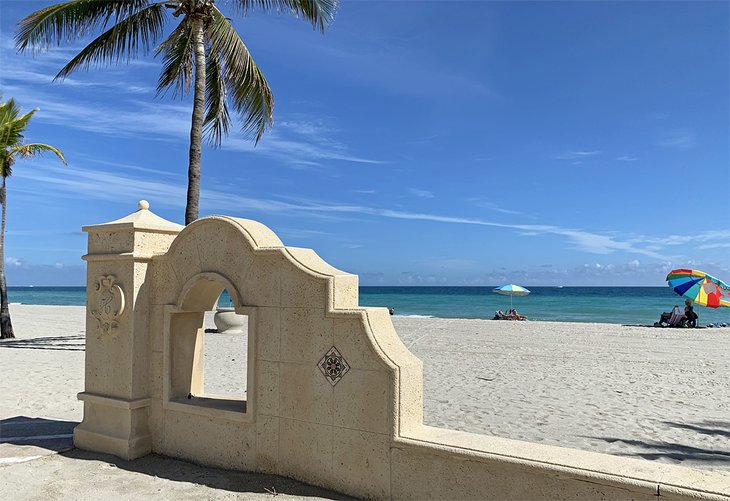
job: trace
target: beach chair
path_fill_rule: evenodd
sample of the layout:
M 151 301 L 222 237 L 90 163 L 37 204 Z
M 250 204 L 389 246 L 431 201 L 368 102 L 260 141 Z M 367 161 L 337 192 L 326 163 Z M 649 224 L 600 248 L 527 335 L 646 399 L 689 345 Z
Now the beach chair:
M 671 312 L 663 312 L 660 317 L 660 320 L 653 325 L 656 327 L 663 327 L 667 326 L 674 327 L 683 327 L 685 323 L 686 319 L 684 317 L 684 310 L 677 305 L 675 305 Z
M 683 309 L 676 305 L 672 310 L 669 320 L 667 322 L 669 326 L 674 327 L 683 327 L 685 323 L 686 319 L 684 317 L 684 313 Z

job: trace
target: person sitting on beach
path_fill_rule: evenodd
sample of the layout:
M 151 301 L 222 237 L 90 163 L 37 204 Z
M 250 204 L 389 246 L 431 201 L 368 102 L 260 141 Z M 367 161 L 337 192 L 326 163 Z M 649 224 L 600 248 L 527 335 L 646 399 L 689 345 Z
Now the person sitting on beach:
M 697 327 L 697 322 L 698 316 L 693 310 L 692 301 L 689 299 L 685 299 L 685 310 L 683 318 L 687 323 L 688 327 Z
M 493 319 L 496 320 L 526 320 L 527 317 L 519 314 L 515 309 L 511 309 L 506 313 L 500 310 L 497 310 Z
M 526 320 L 527 318 L 526 316 L 522 315 L 519 314 L 516 309 L 511 309 L 509 312 L 511 319 L 518 320 Z

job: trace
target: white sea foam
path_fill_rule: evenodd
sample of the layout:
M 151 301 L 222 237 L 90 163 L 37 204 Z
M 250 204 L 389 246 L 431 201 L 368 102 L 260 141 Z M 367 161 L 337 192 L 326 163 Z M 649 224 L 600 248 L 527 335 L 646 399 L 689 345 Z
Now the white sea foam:
M 407 318 L 435 318 L 434 316 L 430 315 L 419 315 L 415 314 L 409 315 L 402 315 L 396 314 L 396 316 Z

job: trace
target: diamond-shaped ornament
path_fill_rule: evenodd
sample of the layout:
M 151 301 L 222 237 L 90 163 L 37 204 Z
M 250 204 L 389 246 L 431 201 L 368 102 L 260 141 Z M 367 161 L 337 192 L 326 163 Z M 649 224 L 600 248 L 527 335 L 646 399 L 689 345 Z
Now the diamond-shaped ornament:
M 344 358 L 333 345 L 318 363 L 318 366 L 320 370 L 332 386 L 336 385 L 345 374 L 349 371 L 350 367 Z

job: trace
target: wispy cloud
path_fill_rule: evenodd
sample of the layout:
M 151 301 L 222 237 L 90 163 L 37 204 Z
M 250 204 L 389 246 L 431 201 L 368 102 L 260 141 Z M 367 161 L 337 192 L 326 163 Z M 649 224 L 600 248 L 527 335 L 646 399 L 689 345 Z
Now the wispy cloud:
M 102 81 L 95 81 L 91 79 L 83 80 L 72 77 L 68 77 L 60 81 L 53 82 L 54 75 L 43 72 L 35 71 L 24 65 L 6 68 L 3 68 L 3 78 L 5 82 L 12 82 L 16 84 L 26 85 L 33 84 L 64 86 L 82 89 L 88 89 L 101 90 L 105 92 L 117 92 L 121 90 L 128 94 L 148 94 L 153 96 L 157 90 L 154 87 L 141 85 L 133 81 L 116 79 L 112 80 L 107 78 Z
M 668 246 L 683 246 L 689 244 L 696 244 L 720 240 L 724 243 L 730 243 L 730 229 L 724 229 L 720 230 L 714 230 L 678 235 L 668 235 L 660 237 L 638 237 L 634 241 L 643 243 L 656 245 L 661 247 Z
M 631 162 L 639 160 L 637 159 L 639 158 L 631 155 L 624 155 L 616 158 L 616 160 L 626 162 Z
M 722 243 L 707 244 L 701 245 L 696 248 L 704 250 L 710 249 L 723 248 L 730 248 L 730 242 L 720 242 Z
M 601 154 L 601 151 L 593 150 L 573 150 L 571 151 L 567 151 L 550 157 L 557 160 L 581 160 L 589 158 Z
M 128 138 L 163 141 L 186 142 L 189 136 L 191 105 L 179 102 L 171 102 L 155 97 L 155 87 L 134 81 L 133 76 L 138 75 L 122 65 L 102 70 L 93 78 L 83 73 L 52 84 L 53 77 L 62 64 L 70 59 L 80 47 L 69 49 L 55 49 L 36 57 L 16 55 L 8 37 L 1 37 L 0 42 L 0 53 L 4 62 L 13 60 L 17 64 L 3 64 L 3 90 L 5 95 L 13 96 L 21 105 L 41 108 L 43 113 L 36 115 L 35 122 L 48 123 L 86 132 Z M 385 163 L 380 159 L 375 159 L 353 153 L 348 145 L 338 140 L 339 130 L 324 120 L 308 116 L 305 120 L 295 115 L 289 117 L 276 115 L 273 130 L 256 145 L 248 138 L 243 137 L 234 129 L 229 137 L 222 142 L 222 149 L 265 156 L 279 160 L 285 165 L 301 169 L 334 162 L 375 165 Z M 159 64 L 148 60 L 131 61 L 132 66 Z M 63 89 L 63 99 L 58 98 Z M 116 98 L 108 99 L 112 93 Z
M 424 198 L 434 198 L 434 194 L 431 191 L 414 188 L 408 188 L 407 191 L 411 194 L 417 197 Z
M 475 99 L 504 100 L 496 89 L 482 78 L 475 77 L 456 67 L 445 68 L 446 61 L 441 62 L 441 71 L 434 71 L 434 62 L 433 55 L 423 51 L 415 51 L 394 43 L 389 35 L 390 41 L 383 43 L 353 44 L 347 47 L 324 44 L 314 38 L 301 41 L 299 61 L 304 61 L 308 59 L 325 60 L 329 61 L 329 66 L 337 69 L 334 77 L 354 81 L 358 84 L 395 94 L 404 95 L 409 98 L 435 99 L 440 96 L 447 97 L 450 102 L 460 97 L 470 96 Z M 387 72 L 388 78 L 383 78 L 383 71 Z
M 524 237 L 552 235 L 564 238 L 574 249 L 593 254 L 609 254 L 620 252 L 664 260 L 670 259 L 662 250 L 691 240 L 705 245 L 723 244 L 730 240 L 730 230 L 720 230 L 700 232 L 691 235 L 652 237 L 632 235 L 624 238 L 609 232 L 598 232 L 547 224 L 515 224 L 485 219 L 408 211 L 354 204 L 339 204 L 326 201 L 299 199 L 253 198 L 218 190 L 202 190 L 201 203 L 204 209 L 210 211 L 229 211 L 235 214 L 255 212 L 265 214 L 277 214 L 295 217 L 311 216 L 322 217 L 349 216 L 366 216 L 393 219 L 489 227 L 514 231 Z M 137 199 L 144 198 L 168 206 L 183 207 L 185 202 L 185 188 L 182 182 L 175 184 L 136 178 L 127 175 L 73 167 L 64 170 L 48 162 L 40 165 L 44 168 L 18 170 L 15 176 L 31 181 L 36 181 L 44 185 L 43 193 L 47 193 L 50 185 L 55 196 L 77 196 L 81 193 L 86 196 L 118 202 L 122 193 L 127 198 Z M 36 186 L 31 185 L 21 186 L 16 184 L 15 188 L 30 195 L 39 193 Z
M 678 130 L 669 131 L 665 133 L 658 143 L 659 146 L 683 150 L 690 149 L 696 146 L 695 133 L 688 129 L 676 129 Z
M 23 259 L 15 257 L 9 256 L 5 258 L 5 264 L 8 266 L 19 267 L 24 266 L 25 262 Z
M 36 121 L 49 123 L 92 133 L 139 139 L 182 142 L 187 141 L 190 128 L 190 110 L 187 105 L 161 102 L 157 100 L 130 99 L 118 102 L 114 108 L 87 100 L 76 102 L 72 100 L 61 100 L 36 90 L 31 91 L 26 87 L 6 86 L 6 92 L 13 95 L 21 102 L 32 102 L 44 112 L 36 116 Z M 283 131 L 276 128 L 267 135 L 256 145 L 249 139 L 233 134 L 223 141 L 221 149 L 266 156 L 280 160 L 284 164 L 300 168 L 319 165 L 325 162 L 344 162 L 377 165 L 385 162 L 352 154 L 346 145 L 328 136 L 309 134 L 303 139 L 287 135 L 287 127 Z
M 522 214 L 521 212 L 501 207 L 494 203 L 490 201 L 479 198 L 469 198 L 465 200 L 472 203 L 476 206 L 484 209 L 505 214 L 509 214 L 518 215 Z

